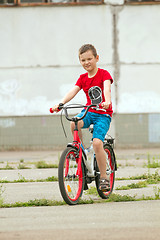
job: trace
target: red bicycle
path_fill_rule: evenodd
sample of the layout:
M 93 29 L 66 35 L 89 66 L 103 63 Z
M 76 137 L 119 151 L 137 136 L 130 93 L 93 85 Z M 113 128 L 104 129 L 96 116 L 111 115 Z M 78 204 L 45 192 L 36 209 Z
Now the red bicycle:
M 97 105 L 93 105 L 86 106 L 82 105 L 78 106 L 70 105 L 66 106 L 60 105 L 59 108 L 64 110 L 65 116 L 68 121 L 73 121 L 75 124 L 74 135 L 72 143 L 68 143 L 67 148 L 63 152 L 61 156 L 59 164 L 58 171 L 59 186 L 61 194 L 65 202 L 70 205 L 74 205 L 78 203 L 79 200 L 82 195 L 83 191 L 88 189 L 88 184 L 95 180 L 98 193 L 101 198 L 106 199 L 109 197 L 113 190 L 115 178 L 115 172 L 117 168 L 116 160 L 113 148 L 114 140 L 113 138 L 105 138 L 104 143 L 104 149 L 106 153 L 106 158 L 107 168 L 106 172 L 110 177 L 110 191 L 106 192 L 102 192 L 99 188 L 100 173 L 98 167 L 95 154 L 93 149 L 92 140 L 90 148 L 87 148 L 87 151 L 84 148 L 81 142 L 78 132 L 78 121 L 82 120 L 86 115 L 89 109 L 97 107 Z M 84 114 L 81 118 L 73 117 L 69 118 L 67 110 L 72 108 L 83 108 L 86 107 Z M 88 151 L 92 152 L 92 157 L 90 161 L 89 160 L 86 153 Z M 91 127 L 89 132 L 93 133 L 93 127 Z M 51 113 L 53 111 L 50 109 Z

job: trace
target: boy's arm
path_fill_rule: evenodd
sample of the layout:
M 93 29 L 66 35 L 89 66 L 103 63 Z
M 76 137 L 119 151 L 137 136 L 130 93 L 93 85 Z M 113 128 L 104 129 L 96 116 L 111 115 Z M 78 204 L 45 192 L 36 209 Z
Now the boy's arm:
M 61 103 L 65 104 L 75 97 L 76 94 L 80 91 L 80 87 L 76 85 L 64 96 L 64 97 L 61 101 Z M 55 105 L 52 109 L 53 111 L 57 111 L 59 106 L 60 105 Z
M 111 81 L 110 80 L 106 80 L 105 82 L 104 80 L 104 92 L 105 102 L 102 103 L 102 107 L 105 109 L 108 109 L 110 107 L 111 103 Z

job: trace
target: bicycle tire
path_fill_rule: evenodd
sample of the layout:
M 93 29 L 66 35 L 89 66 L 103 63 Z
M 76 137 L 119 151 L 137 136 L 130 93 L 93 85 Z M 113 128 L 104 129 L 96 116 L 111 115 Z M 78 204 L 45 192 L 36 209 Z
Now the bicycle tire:
M 67 147 L 63 152 L 60 159 L 58 170 L 58 178 L 60 191 L 63 198 L 66 203 L 70 205 L 74 205 L 78 203 L 79 199 L 81 196 L 83 192 L 85 180 L 84 182 L 84 167 L 83 162 L 82 160 L 80 173 L 79 177 L 77 174 L 78 162 L 78 152 L 75 148 L 71 147 Z
M 106 153 L 107 169 L 107 174 L 111 175 L 110 176 L 110 191 L 106 192 L 104 192 L 99 189 L 100 175 L 101 174 L 97 174 L 95 178 L 95 180 L 97 191 L 99 195 L 102 199 L 108 199 L 112 192 L 114 187 L 115 175 L 115 165 L 116 167 L 115 159 L 114 155 L 113 150 L 109 144 L 104 144 L 104 149 Z M 98 170 L 97 168 L 97 172 L 99 172 L 99 168 Z M 96 167 L 98 168 L 98 166 Z M 95 160 L 96 162 L 96 159 Z

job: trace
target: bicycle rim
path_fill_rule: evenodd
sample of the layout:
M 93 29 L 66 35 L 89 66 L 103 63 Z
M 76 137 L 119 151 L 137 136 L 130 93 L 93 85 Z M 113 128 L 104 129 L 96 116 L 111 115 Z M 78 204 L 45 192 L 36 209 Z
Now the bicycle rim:
M 95 178 L 96 182 L 96 185 L 98 193 L 101 198 L 106 199 L 109 197 L 113 190 L 115 178 L 115 168 L 114 170 L 115 166 L 113 156 L 111 148 L 107 145 L 104 145 L 104 149 L 106 153 L 106 158 L 107 170 L 106 170 L 108 177 L 109 175 L 110 183 L 110 191 L 106 192 L 101 192 L 103 191 L 99 190 L 99 185 L 100 175 L 97 175 L 96 180 Z
M 59 165 L 58 173 L 59 181 L 59 186 L 61 194 L 64 200 L 67 204 L 72 205 L 77 204 L 82 194 L 84 186 L 84 173 L 83 162 L 81 165 L 81 169 L 79 175 L 77 175 L 78 163 L 78 156 L 77 152 L 74 148 L 70 147 L 68 147 L 62 154 Z

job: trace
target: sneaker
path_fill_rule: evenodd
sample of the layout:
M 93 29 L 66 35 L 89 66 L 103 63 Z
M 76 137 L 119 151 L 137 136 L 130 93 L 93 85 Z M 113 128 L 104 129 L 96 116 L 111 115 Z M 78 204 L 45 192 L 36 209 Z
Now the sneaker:
M 101 192 L 106 192 L 110 191 L 110 183 L 108 179 L 100 179 L 99 190 L 103 191 Z

